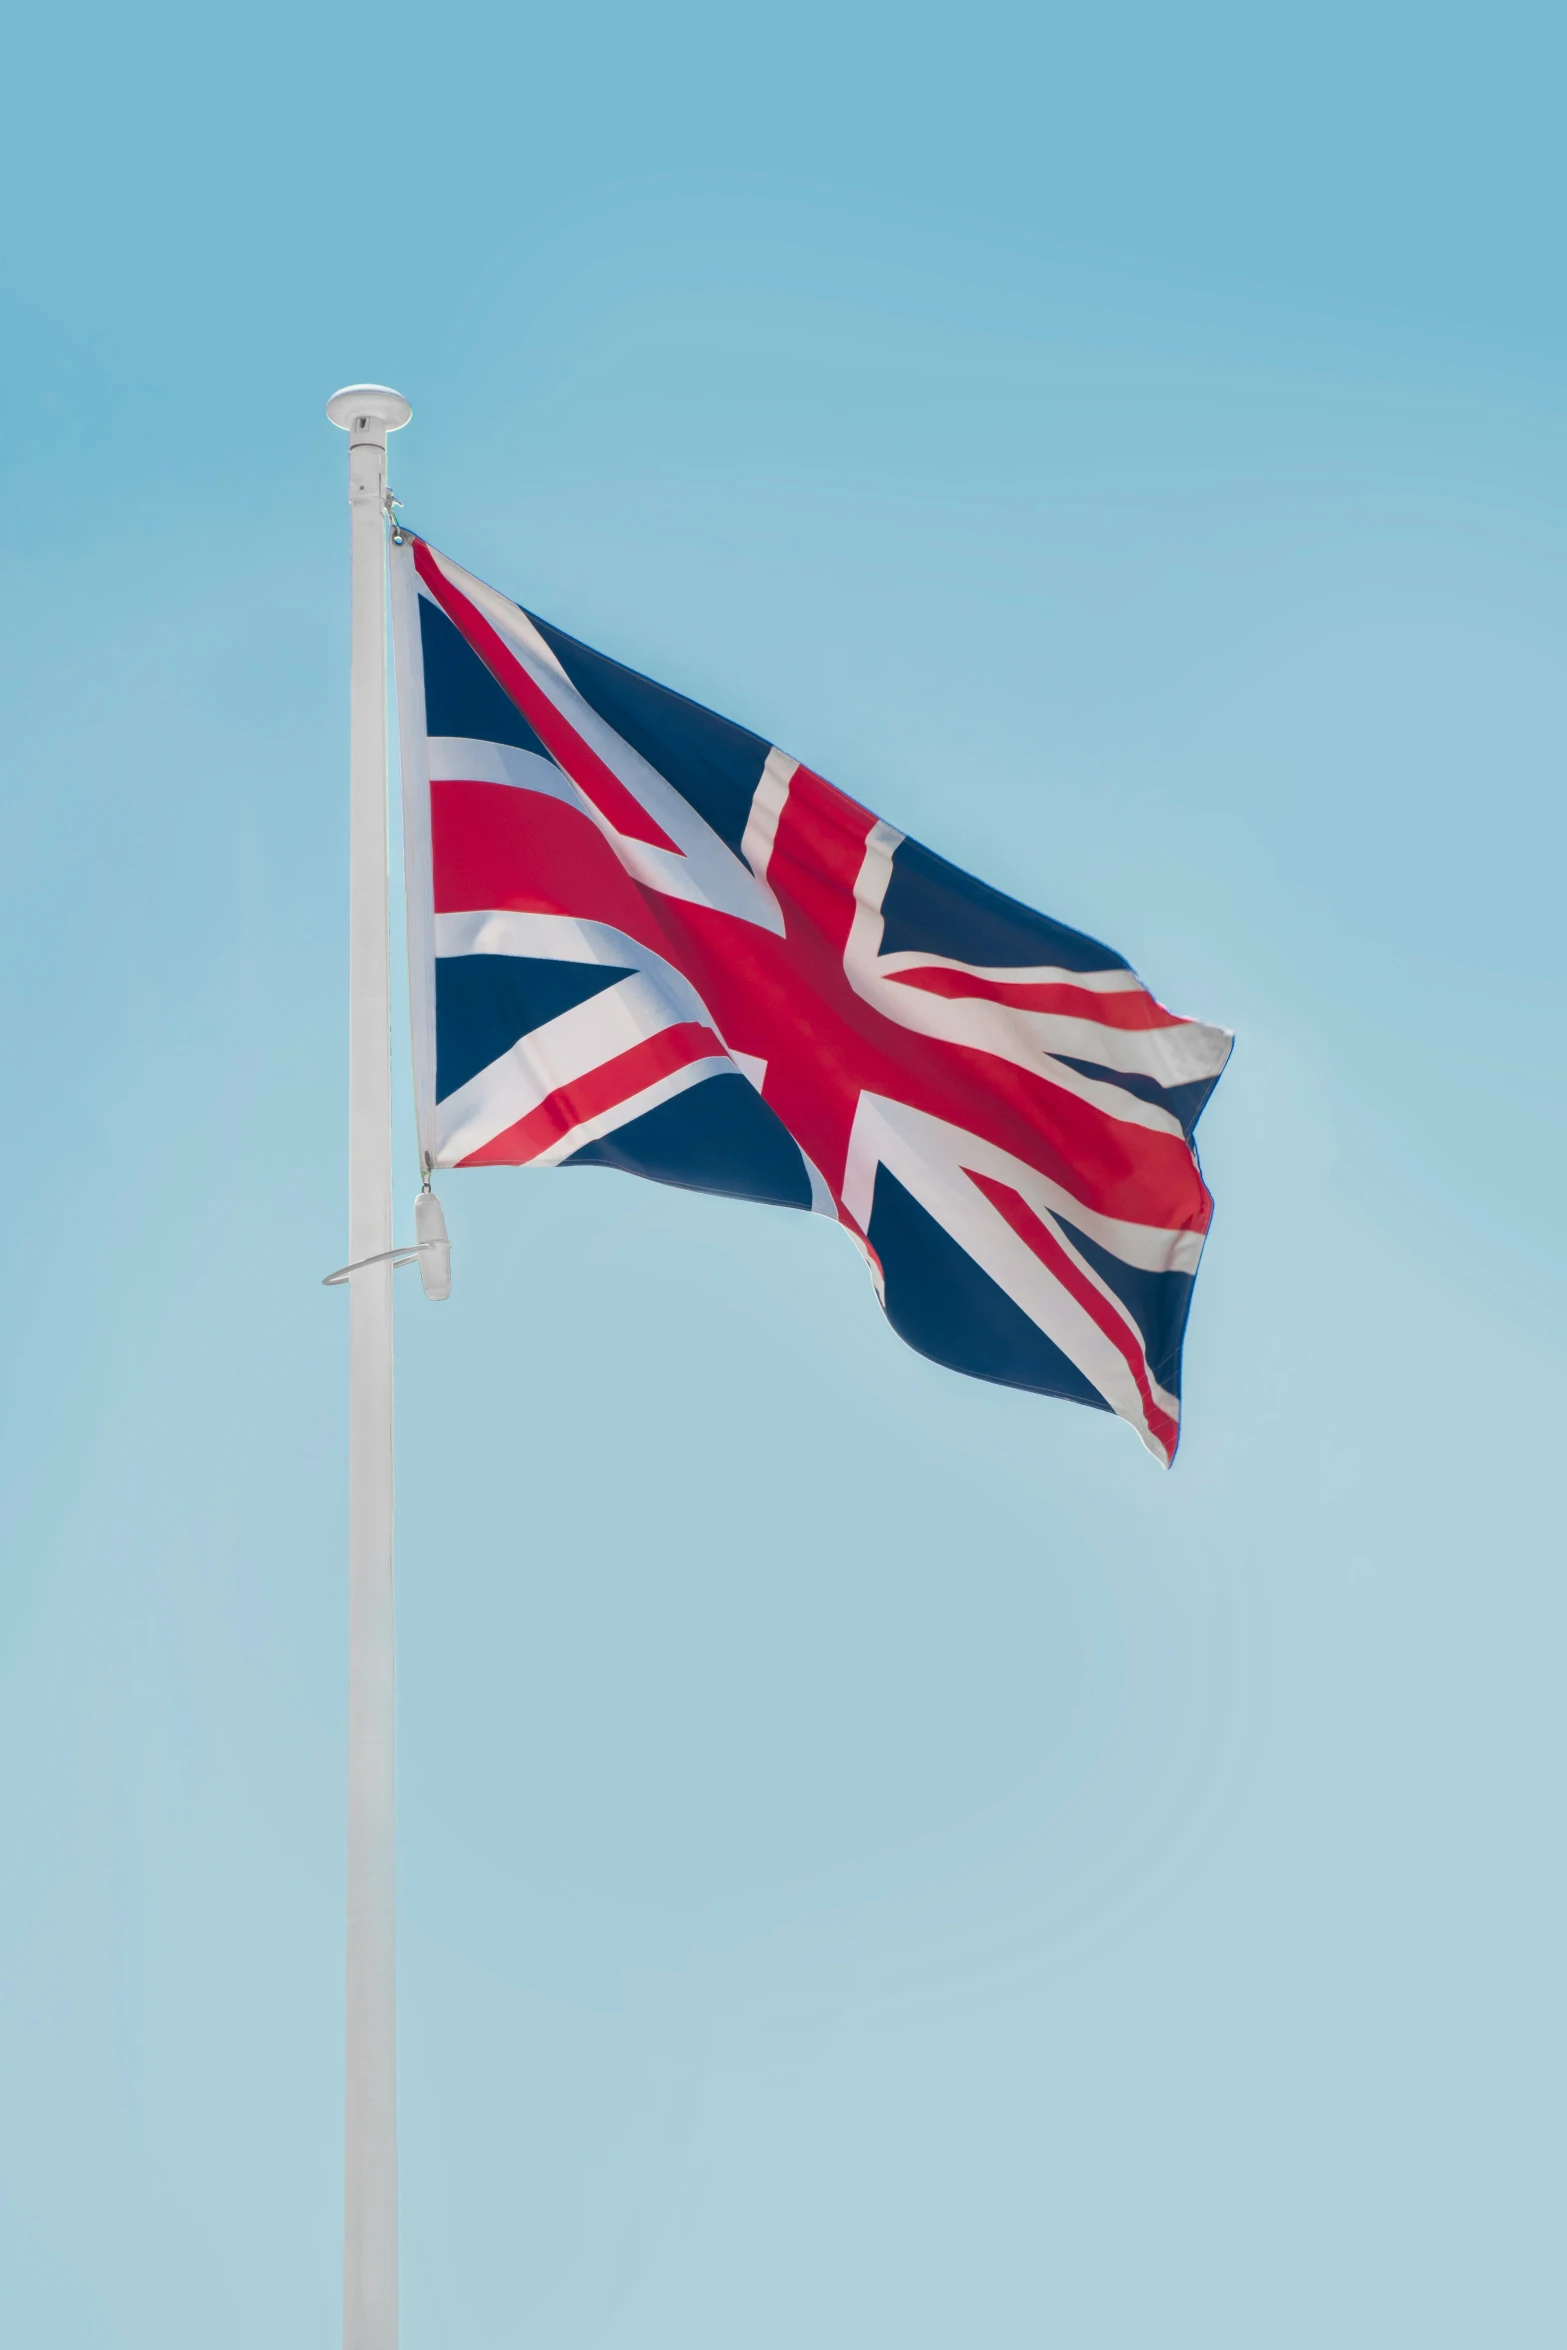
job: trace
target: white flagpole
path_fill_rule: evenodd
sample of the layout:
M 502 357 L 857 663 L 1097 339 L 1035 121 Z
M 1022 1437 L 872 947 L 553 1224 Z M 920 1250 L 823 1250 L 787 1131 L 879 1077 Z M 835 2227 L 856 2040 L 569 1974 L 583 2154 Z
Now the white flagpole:
M 344 2290 L 344 2350 L 396 2350 L 398 2324 L 395 1967 L 395 1691 L 393 1589 L 393 1325 L 392 1206 L 386 695 L 385 482 L 387 433 L 409 421 L 411 404 L 386 386 L 353 386 L 333 395 L 326 414 L 348 432 L 351 541 L 349 1186 L 350 1332 L 349 1555 L 349 1725 Z

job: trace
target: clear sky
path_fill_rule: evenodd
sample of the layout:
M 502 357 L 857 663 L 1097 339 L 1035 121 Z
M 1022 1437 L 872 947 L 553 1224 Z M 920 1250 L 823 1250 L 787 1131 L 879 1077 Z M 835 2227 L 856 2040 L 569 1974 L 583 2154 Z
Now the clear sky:
M 346 498 L 329 391 L 379 377 L 413 398 L 392 479 L 435 543 L 557 623 L 774 738 L 935 849 L 1126 952 L 1162 999 L 1239 1037 L 1200 1139 L 1219 1210 L 1192 1317 L 1182 1458 L 1166 1476 L 1114 1420 L 946 1375 L 895 1342 L 849 1246 L 821 1222 L 588 1173 L 448 1177 L 456 1293 L 437 1310 L 405 1274 L 399 1309 L 405 2350 L 1366 2349 L 1560 2341 L 1564 2091 L 1561 914 L 1566 506 L 1561 13 L 1540 6 L 1193 8 L 578 6 L 110 10 L 92 1 L 11 24 L 3 188 L 5 1378 L 0 1626 L 0 2337 L 39 2350 L 329 2350 L 339 2320 L 346 1308 L 318 1279 L 345 1254 Z M 401 1045 L 402 1216 L 415 1184 Z

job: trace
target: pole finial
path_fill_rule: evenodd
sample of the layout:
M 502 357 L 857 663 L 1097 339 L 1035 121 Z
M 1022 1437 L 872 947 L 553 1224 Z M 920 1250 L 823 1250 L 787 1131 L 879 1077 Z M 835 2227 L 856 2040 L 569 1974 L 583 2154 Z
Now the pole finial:
M 326 414 L 335 425 L 356 434 L 365 426 L 380 428 L 377 438 L 408 423 L 412 414 L 411 404 L 404 395 L 386 386 L 373 384 L 358 384 L 345 387 L 333 394 L 326 405 Z

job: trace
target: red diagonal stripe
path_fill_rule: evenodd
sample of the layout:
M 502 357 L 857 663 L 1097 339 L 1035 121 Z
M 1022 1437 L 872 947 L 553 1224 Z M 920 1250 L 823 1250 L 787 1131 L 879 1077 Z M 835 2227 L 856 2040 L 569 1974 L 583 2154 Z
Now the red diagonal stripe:
M 700 1059 L 725 1052 L 721 1038 L 701 1022 L 674 1024 L 561 1087 L 513 1125 L 458 1163 L 463 1166 L 526 1164 L 585 1121 L 628 1100 L 658 1080 Z
M 980 999 L 1019 1009 L 1083 1019 L 1126 1031 L 1161 1029 L 1191 1023 L 1167 1011 L 1143 988 L 1101 992 L 1064 984 L 997 981 L 939 967 L 887 972 L 886 977 L 911 988 L 947 999 Z
M 1149 1430 L 1164 1449 L 1168 1461 L 1173 1461 L 1179 1435 L 1178 1423 L 1155 1403 L 1142 1346 L 1117 1308 L 1087 1276 L 1044 1221 L 1015 1189 L 972 1169 L 964 1169 L 969 1178 L 1000 1213 L 1015 1232 L 1095 1322 L 1125 1360 L 1138 1389 Z
M 475 606 L 452 585 L 423 541 L 414 541 L 414 557 L 419 574 L 450 619 L 516 705 L 551 756 L 620 835 L 677 855 L 683 854 L 631 792 L 569 723 Z

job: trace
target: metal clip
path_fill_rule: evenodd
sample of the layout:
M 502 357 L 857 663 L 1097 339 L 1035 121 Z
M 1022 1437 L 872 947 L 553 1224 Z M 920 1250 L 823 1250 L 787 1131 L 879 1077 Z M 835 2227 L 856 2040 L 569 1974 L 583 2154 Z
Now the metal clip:
M 407 1245 L 366 1257 L 336 1270 L 322 1278 L 321 1286 L 332 1286 L 346 1283 L 353 1274 L 372 1265 L 390 1263 L 393 1268 L 416 1261 L 425 1250 L 434 1246 L 434 1242 L 422 1242 L 411 1245 Z
M 322 1286 L 345 1285 L 354 1273 L 373 1265 L 388 1263 L 394 1270 L 403 1264 L 418 1263 L 425 1295 L 435 1302 L 445 1301 L 451 1294 L 451 1246 L 441 1204 L 427 1182 L 414 1203 L 417 1240 L 348 1264 L 323 1277 Z

